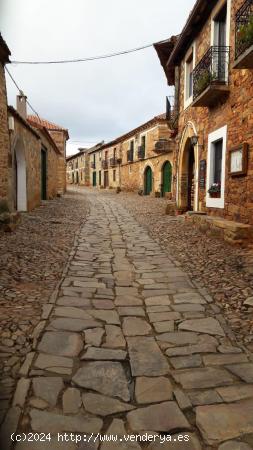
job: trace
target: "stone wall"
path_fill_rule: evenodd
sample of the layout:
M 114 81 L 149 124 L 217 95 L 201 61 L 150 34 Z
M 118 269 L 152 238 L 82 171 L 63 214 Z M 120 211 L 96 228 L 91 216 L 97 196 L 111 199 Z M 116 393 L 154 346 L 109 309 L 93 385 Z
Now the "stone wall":
M 26 196 L 26 210 L 29 211 L 40 205 L 41 199 L 40 169 L 41 143 L 39 134 L 33 130 L 29 125 L 25 126 L 23 122 L 15 117 L 14 131 L 11 132 L 11 142 L 13 166 L 12 173 L 12 196 L 14 205 L 17 207 L 17 191 L 18 189 L 16 185 L 16 167 L 15 160 L 19 160 L 25 164 L 25 169 L 26 179 L 24 182 L 26 186 L 26 192 L 22 186 L 23 196 Z M 13 115 L 9 114 L 12 118 Z
M 5 78 L 4 63 L 7 62 L 8 56 L 6 54 L 7 50 L 0 35 L 0 204 L 8 209 L 12 209 L 13 207 L 10 194 L 10 185 L 9 176 L 11 160 L 10 159 L 10 147 L 8 125 L 7 102 L 6 85 Z
M 61 153 L 61 154 L 58 159 L 58 191 L 60 194 L 64 194 L 66 190 L 66 139 L 67 139 L 65 131 L 47 129 L 54 140 Z
M 226 163 L 225 186 L 225 206 L 223 209 L 219 208 L 206 208 L 206 190 L 199 190 L 199 200 L 198 207 L 203 211 L 207 211 L 208 214 L 221 216 L 228 219 L 253 224 L 253 108 L 253 71 L 233 69 L 232 66 L 234 60 L 235 40 L 235 24 L 234 19 L 235 13 L 242 4 L 243 0 L 232 0 L 231 15 L 230 42 L 231 51 L 230 58 L 229 81 L 230 92 L 228 98 L 224 103 L 218 102 L 212 107 L 207 108 L 199 107 L 195 108 L 190 106 L 184 110 L 184 61 L 181 62 L 180 91 L 180 105 L 179 128 L 178 143 L 180 143 L 188 123 L 194 124 L 199 140 L 199 160 L 207 159 L 208 139 L 208 134 L 226 125 L 227 125 L 227 140 Z M 249 160 L 247 176 L 233 177 L 229 176 L 229 150 L 243 143 L 245 140 L 249 145 Z M 210 46 L 211 20 L 211 15 L 196 40 L 196 65 Z M 183 151 L 178 144 L 178 151 L 177 166 L 179 166 L 180 151 Z M 222 3 L 221 0 L 216 7 L 217 12 Z

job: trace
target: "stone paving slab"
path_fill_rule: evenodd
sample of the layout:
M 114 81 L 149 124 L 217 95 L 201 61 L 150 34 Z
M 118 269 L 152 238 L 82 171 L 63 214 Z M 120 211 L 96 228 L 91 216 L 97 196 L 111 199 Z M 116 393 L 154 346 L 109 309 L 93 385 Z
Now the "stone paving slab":
M 127 211 L 109 197 L 91 193 L 90 213 L 78 236 L 56 298 L 44 311 L 38 341 L 21 374 L 25 381 L 20 381 L 15 402 L 8 419 L 10 426 L 20 431 L 92 433 L 114 432 L 120 435 L 129 433 L 162 432 L 165 436 L 172 435 L 173 441 L 164 443 L 161 448 L 187 450 L 222 449 L 226 443 L 239 438 L 246 445 L 245 435 L 252 433 L 253 369 L 252 360 L 231 339 L 229 329 L 207 293 L 193 285 L 174 259 L 168 256 Z M 122 442 L 101 443 L 98 450 L 147 448 L 153 450 L 160 448 L 157 443 L 149 444 Z M 79 445 L 75 449 L 98 449 L 98 445 L 93 442 L 89 446 Z M 27 450 L 25 446 L 18 444 L 15 448 Z M 178 432 L 182 433 L 183 441 L 178 440 Z M 231 450 L 236 449 L 237 444 L 232 442 Z M 23 385 L 27 387 L 21 396 L 21 389 Z

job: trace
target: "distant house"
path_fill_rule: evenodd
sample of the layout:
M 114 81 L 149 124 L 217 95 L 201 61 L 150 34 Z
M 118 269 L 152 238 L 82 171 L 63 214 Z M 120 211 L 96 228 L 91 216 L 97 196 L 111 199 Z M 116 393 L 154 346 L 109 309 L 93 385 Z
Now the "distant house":
M 95 150 L 90 153 L 91 167 L 91 185 L 103 188 L 118 188 L 131 191 L 139 191 L 145 195 L 172 196 L 173 186 L 173 162 L 175 142 L 173 137 L 174 131 L 171 125 L 171 118 L 164 114 L 152 118 L 147 122 Z
M 67 170 L 66 175 L 68 184 L 73 184 L 89 186 L 90 184 L 90 169 L 93 163 L 93 151 L 97 150 L 102 146 L 104 142 L 101 142 L 90 148 L 80 148 L 77 153 L 66 158 L 67 164 Z

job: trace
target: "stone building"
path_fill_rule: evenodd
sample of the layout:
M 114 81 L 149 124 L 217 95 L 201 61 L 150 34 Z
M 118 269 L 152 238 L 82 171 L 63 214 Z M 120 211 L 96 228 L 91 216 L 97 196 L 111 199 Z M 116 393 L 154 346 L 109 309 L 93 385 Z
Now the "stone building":
M 11 189 L 10 179 L 9 175 L 11 163 L 11 157 L 8 124 L 7 97 L 5 77 L 5 69 L 4 71 L 5 64 L 9 62 L 10 52 L 0 33 L 0 212 L 6 212 L 12 210 L 12 206 Z
M 12 187 L 11 191 L 13 208 L 18 211 L 29 211 L 40 205 L 41 200 L 51 199 L 58 194 L 58 178 L 59 158 L 61 158 L 61 152 L 46 128 L 39 124 L 32 126 L 27 119 L 26 106 L 26 97 L 20 94 L 17 98 L 17 110 L 10 106 L 8 107 L 9 125 L 9 131 L 11 147 L 11 171 L 9 175 Z
M 68 135 L 67 131 L 47 122 L 47 126 L 40 120 L 27 117 L 26 98 L 21 91 L 17 97 L 17 109 L 7 105 L 7 100 L 4 65 L 9 62 L 10 51 L 0 34 L 0 229 L 11 230 L 18 220 L 19 216 L 16 212 L 29 211 L 41 204 L 41 200 L 50 199 L 65 191 L 66 176 L 65 171 L 65 146 Z
M 130 191 L 139 191 L 145 194 L 170 195 L 173 189 L 173 154 L 174 146 L 173 131 L 170 120 L 167 120 L 166 113 L 153 118 L 147 122 L 110 142 L 104 145 L 98 150 L 91 152 L 90 156 L 91 162 L 91 185 L 106 188 L 118 188 Z
M 80 148 L 78 153 L 67 157 L 67 184 L 77 184 L 81 186 L 89 186 L 91 183 L 91 169 L 92 165 L 91 161 L 93 161 L 93 157 L 90 156 L 93 152 L 98 150 L 103 144 L 103 141 L 90 148 Z
M 39 126 L 41 126 L 46 129 L 51 136 L 57 146 L 59 150 L 58 164 L 58 168 L 57 172 L 58 176 L 58 187 L 57 189 L 59 194 L 64 194 L 66 190 L 66 143 L 69 138 L 68 130 L 60 126 L 46 120 L 33 115 L 29 115 L 27 119 L 30 124 L 36 128 Z
M 106 188 L 115 188 L 120 186 L 120 168 L 119 168 L 121 160 L 121 147 L 119 142 L 116 140 L 103 145 L 100 147 L 91 151 L 90 154 L 90 165 L 91 169 L 90 174 L 90 182 L 91 186 L 95 187 Z
M 205 212 L 210 216 L 218 217 L 253 225 L 253 45 L 253 2 L 248 0 L 216 0 L 210 1 L 198 0 L 190 14 L 186 24 L 178 38 L 172 38 L 154 45 L 166 75 L 168 84 L 175 87 L 175 103 L 178 113 L 177 151 L 175 160 L 177 179 L 176 200 L 178 208 L 182 211 L 191 210 Z
M 89 163 L 89 159 L 87 153 L 89 149 L 80 148 L 78 153 L 70 156 L 66 158 L 67 164 L 67 184 L 89 185 L 89 170 L 88 171 L 88 178 L 87 175 L 87 169 L 89 169 Z

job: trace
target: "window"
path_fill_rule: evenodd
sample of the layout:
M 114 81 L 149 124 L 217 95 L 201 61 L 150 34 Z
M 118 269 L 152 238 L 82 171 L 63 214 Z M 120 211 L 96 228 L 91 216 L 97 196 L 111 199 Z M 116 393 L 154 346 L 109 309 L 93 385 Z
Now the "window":
M 113 180 L 115 183 L 116 179 L 116 170 L 113 170 Z
M 134 140 L 131 140 L 130 143 L 130 157 L 133 162 L 134 156 Z
M 214 164 L 213 177 L 213 182 L 216 183 L 221 184 L 221 180 L 222 162 L 222 153 L 223 141 L 222 139 L 213 143 L 213 160 Z
M 142 136 L 141 137 L 141 145 L 143 148 L 145 152 L 146 144 L 146 136 L 144 135 Z
M 101 169 L 99 172 L 99 184 L 101 187 Z
M 225 3 L 225 4 L 215 17 L 213 21 L 213 45 L 222 46 L 226 46 L 226 37 L 227 29 L 226 31 L 227 25 L 227 3 Z
M 115 161 L 116 157 L 116 148 L 114 148 L 113 151 L 113 158 Z
M 102 152 L 100 150 L 99 155 L 99 159 L 101 162 L 102 156 Z
M 185 60 L 185 76 L 184 97 L 184 107 L 186 108 L 192 103 L 193 99 L 193 72 L 195 64 L 195 43 L 189 50 L 186 55 Z
M 206 206 L 209 207 L 220 208 L 224 208 L 225 200 L 225 163 L 226 157 L 227 135 L 227 125 L 209 134 L 208 140 L 208 150 L 207 173 L 207 180 L 206 187 L 207 191 L 206 196 Z M 214 198 L 207 192 L 214 183 L 220 185 L 220 195 L 218 198 Z
M 192 53 L 186 63 L 186 99 L 189 99 L 193 94 L 193 55 Z

